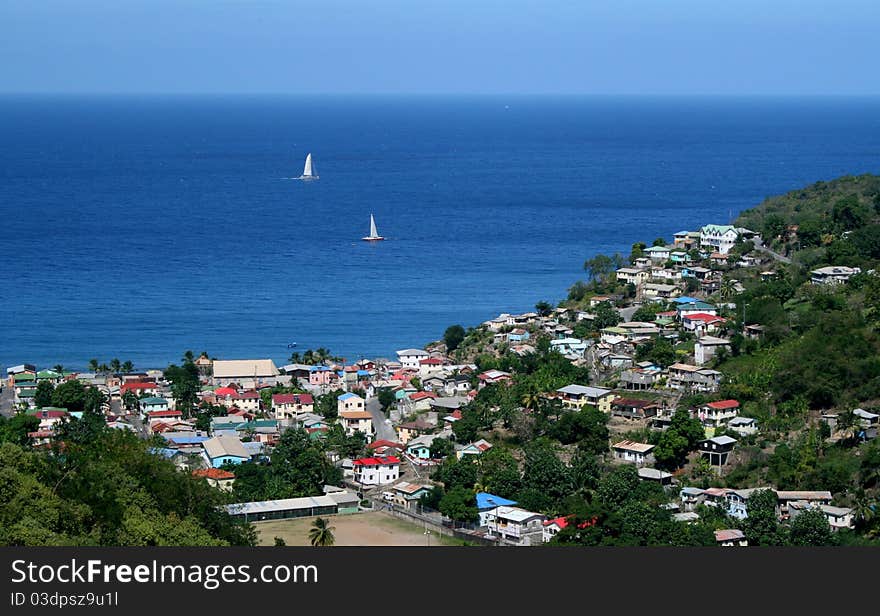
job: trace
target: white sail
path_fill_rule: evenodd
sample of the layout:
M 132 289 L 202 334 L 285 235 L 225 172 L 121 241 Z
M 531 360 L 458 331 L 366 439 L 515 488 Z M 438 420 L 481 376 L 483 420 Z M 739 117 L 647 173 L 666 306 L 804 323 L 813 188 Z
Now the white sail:
M 303 173 L 303 177 L 309 177 L 313 176 L 312 166 L 312 162 L 311 153 L 308 153 L 306 159 Z
M 370 220 L 370 237 L 379 237 L 374 219 L 372 214 L 371 213 Z

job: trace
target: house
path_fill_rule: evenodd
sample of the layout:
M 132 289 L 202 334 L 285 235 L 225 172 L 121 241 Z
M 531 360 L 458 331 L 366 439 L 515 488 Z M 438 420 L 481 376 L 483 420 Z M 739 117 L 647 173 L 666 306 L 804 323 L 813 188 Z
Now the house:
M 261 398 L 259 393 L 254 389 L 243 391 L 237 391 L 224 397 L 223 399 L 218 399 L 218 403 L 230 408 L 236 408 L 246 413 L 254 415 L 260 412 L 261 406 Z
M 396 353 L 398 357 L 403 369 L 419 370 L 421 361 L 430 357 L 429 353 L 422 349 L 417 349 L 411 348 L 397 351 Z
M 423 418 L 416 419 L 418 420 L 403 423 L 398 426 L 398 439 L 400 443 L 405 445 L 411 440 L 422 434 L 433 430 L 437 427 Z
M 426 377 L 432 374 L 436 374 L 442 371 L 445 363 L 444 360 L 437 357 L 429 357 L 419 361 L 419 376 Z
M 503 371 L 492 369 L 494 370 L 489 370 L 478 375 L 479 382 L 481 387 L 491 384 L 510 381 L 511 379 L 511 374 Z
M 611 409 L 611 403 L 615 396 L 610 389 L 572 384 L 556 390 L 557 397 L 561 398 L 564 406 L 572 408 L 579 408 L 585 404 L 587 404 L 597 407 L 601 412 L 610 413 Z
M 170 407 L 169 401 L 167 399 L 159 397 L 147 397 L 139 400 L 140 409 L 142 412 L 147 414 L 159 411 L 167 411 Z
M 409 395 L 409 400 L 412 404 L 412 410 L 416 412 L 428 411 L 431 407 L 431 402 L 438 397 L 434 392 L 417 391 Z
M 842 284 L 847 282 L 851 276 L 861 273 L 861 269 L 857 267 L 835 266 L 828 266 L 811 271 L 811 284 Z
M 681 321 L 684 317 L 695 314 L 703 314 L 713 316 L 717 316 L 717 309 L 714 305 L 698 300 L 687 302 L 676 302 L 676 308 L 677 318 Z
M 700 230 L 700 248 L 704 250 L 716 252 L 725 255 L 732 249 L 740 235 L 736 228 L 732 225 L 720 225 L 710 224 L 703 226 Z
M 861 408 L 855 408 L 852 412 L 855 417 L 858 418 L 859 424 L 862 428 L 876 428 L 880 422 L 880 415 L 869 412 Z
M 621 388 L 633 390 L 642 390 L 652 388 L 660 379 L 662 375 L 662 370 L 656 366 L 645 367 L 637 366 L 622 371 L 619 378 L 619 384 Z
M 526 330 L 521 328 L 517 328 L 510 331 L 507 335 L 507 341 L 510 343 L 520 343 L 524 342 L 530 338 L 530 333 Z
M 730 341 L 726 339 L 710 336 L 703 336 L 696 341 L 694 347 L 695 364 L 701 366 L 709 362 L 712 358 L 716 356 L 721 348 L 727 349 L 729 352 L 730 346 Z
M 143 396 L 152 397 L 156 397 L 160 387 L 154 382 L 129 382 L 121 385 L 119 393 L 121 398 L 130 392 L 139 397 Z
M 275 418 L 279 420 L 295 419 L 304 415 L 313 413 L 314 409 L 314 400 L 312 395 L 308 394 L 273 394 L 271 399 Z
M 408 456 L 421 460 L 427 460 L 431 459 L 430 449 L 433 442 L 437 437 L 437 435 L 425 434 L 411 439 L 406 444 L 406 452 Z
M 158 422 L 164 422 L 180 420 L 182 417 L 182 412 L 177 410 L 166 410 L 164 411 L 153 411 L 147 415 L 148 421 L 151 426 Z
M 549 543 L 560 531 L 568 527 L 570 523 L 570 516 L 561 516 L 556 518 L 545 520 L 542 524 L 542 543 Z M 578 525 L 578 529 L 585 529 L 594 525 L 599 520 L 595 517 Z
M 722 436 L 706 439 L 700 442 L 700 452 L 704 458 L 708 459 L 709 463 L 713 466 L 721 467 L 727 463 L 730 453 L 732 452 L 737 441 L 733 438 L 728 436 Z
M 479 517 L 479 526 L 483 527 L 487 525 L 487 517 L 489 512 L 501 506 L 515 506 L 518 502 L 485 492 L 478 492 L 476 495 L 476 500 Z
M 719 390 L 722 377 L 722 373 L 718 371 L 687 364 L 676 363 L 671 365 L 667 369 L 667 380 L 666 387 L 673 389 L 681 389 L 704 393 L 713 393 Z
M 624 417 L 628 419 L 644 419 L 657 415 L 661 406 L 648 400 L 624 398 L 617 398 L 611 402 L 611 415 L 616 416 Z
M 459 460 L 463 458 L 466 455 L 480 455 L 492 448 L 492 444 L 484 439 L 480 439 L 476 441 L 462 446 L 456 446 L 456 455 Z
M 645 481 L 652 481 L 658 483 L 662 486 L 666 486 L 671 485 L 673 476 L 671 473 L 649 467 L 640 467 L 637 472 L 640 480 Z
M 214 360 L 212 368 L 214 386 L 229 385 L 233 383 L 243 388 L 255 389 L 261 386 L 275 386 L 280 372 L 271 359 L 249 359 L 245 360 Z
M 776 490 L 777 500 L 777 515 L 782 521 L 790 518 L 790 504 L 797 502 L 808 504 L 813 506 L 830 505 L 832 499 L 832 495 L 830 491 L 806 491 L 802 490 L 792 491 Z
M 383 439 L 380 439 L 368 444 L 366 448 L 371 454 L 380 455 L 396 455 L 396 453 L 403 450 L 403 445 L 396 442 Z
M 463 374 L 459 374 L 447 378 L 444 383 L 444 390 L 446 394 L 451 396 L 454 395 L 467 394 L 472 388 L 470 376 Z
M 748 546 L 748 542 L 743 531 L 736 529 L 723 529 L 714 531 L 715 540 L 718 545 L 724 547 L 734 547 L 732 546 L 743 547 Z
M 636 286 L 640 285 L 648 279 L 650 272 L 646 269 L 641 269 L 625 267 L 616 270 L 616 281 L 626 284 L 632 284 Z
M 325 386 L 330 385 L 334 373 L 329 367 L 321 365 L 317 365 L 309 367 L 309 384 L 315 386 Z
M 854 512 L 853 508 L 838 507 L 827 505 L 820 505 L 819 508 L 825 514 L 832 529 L 837 530 L 844 528 L 853 529 L 855 525 Z
M 680 508 L 685 511 L 693 511 L 698 505 L 703 503 L 706 499 L 703 489 L 689 486 L 681 489 L 679 495 Z
M 232 490 L 235 477 L 234 473 L 213 467 L 208 469 L 200 469 L 192 471 L 193 477 L 205 478 L 209 485 L 224 491 L 231 492 Z
M 348 392 L 348 393 L 342 394 L 337 397 L 337 411 L 340 415 L 342 412 L 355 411 L 365 411 L 365 400 L 356 394 Z
M 664 246 L 653 246 L 648 248 L 644 249 L 643 253 L 655 262 L 664 262 L 670 259 L 671 248 Z
M 583 357 L 584 353 L 591 344 L 587 341 L 576 338 L 561 338 L 561 339 L 550 340 L 550 348 L 564 355 L 575 355 L 579 357 Z
M 392 502 L 397 505 L 410 509 L 417 508 L 420 504 L 421 497 L 431 492 L 431 485 L 418 484 L 407 482 L 401 482 L 391 487 L 390 491 L 392 495 Z
M 681 291 L 677 285 L 673 284 L 650 283 L 646 283 L 643 288 L 643 294 L 645 298 L 651 298 L 668 299 L 680 294 Z
M 498 537 L 502 542 L 510 545 L 525 546 L 538 545 L 543 542 L 543 523 L 547 518 L 542 514 L 511 506 L 501 506 L 491 510 L 486 515 L 487 538 Z
M 718 331 L 726 322 L 725 318 L 716 315 L 705 313 L 690 313 L 688 312 L 681 317 L 682 326 L 687 331 L 692 332 L 699 336 L 709 333 Z
M 745 519 L 748 515 L 748 502 L 752 494 L 760 490 L 770 488 L 751 488 L 747 489 L 733 489 L 725 490 L 724 498 L 726 501 L 727 514 L 732 517 L 739 519 Z
M 339 413 L 338 418 L 346 433 L 349 437 L 357 432 L 361 432 L 369 438 L 373 433 L 372 415 L 368 412 L 363 410 L 354 410 L 350 411 L 343 411 Z
M 244 447 L 240 439 L 233 436 L 216 436 L 202 442 L 205 456 L 212 467 L 217 468 L 225 464 L 238 464 L 251 459 L 251 456 Z
M 705 405 L 700 407 L 697 411 L 697 417 L 705 427 L 714 428 L 720 427 L 739 415 L 740 407 L 740 403 L 736 400 L 725 400 L 710 402 Z
M 363 485 L 386 485 L 398 480 L 400 473 L 399 469 L 400 459 L 394 456 L 377 456 L 375 457 L 361 458 L 353 461 L 354 475 L 354 480 Z
M 739 416 L 730 420 L 727 425 L 729 429 L 743 436 L 746 436 L 757 433 L 758 429 L 757 422 L 754 418 L 744 417 Z
M 655 462 L 652 452 L 655 446 L 645 443 L 640 443 L 628 440 L 624 440 L 612 445 L 612 449 L 615 460 L 631 463 L 635 463 L 638 466 L 643 466 L 647 464 L 652 464 Z

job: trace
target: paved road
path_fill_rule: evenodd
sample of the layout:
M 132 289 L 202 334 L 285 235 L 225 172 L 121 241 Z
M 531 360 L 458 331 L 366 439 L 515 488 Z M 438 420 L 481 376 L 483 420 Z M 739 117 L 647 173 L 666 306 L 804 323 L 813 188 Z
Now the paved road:
M 618 311 L 625 322 L 628 322 L 632 320 L 632 316 L 640 306 L 631 306 L 619 309 Z
M 780 254 L 763 245 L 763 243 L 756 240 L 754 243 L 756 249 L 760 251 L 764 252 L 768 254 L 775 259 L 783 263 L 787 264 L 791 264 L 791 259 Z
M 382 440 L 397 441 L 397 436 L 392 426 L 387 421 L 377 397 L 374 397 L 366 402 L 366 410 L 372 415 L 372 419 L 376 432 L 376 440 Z

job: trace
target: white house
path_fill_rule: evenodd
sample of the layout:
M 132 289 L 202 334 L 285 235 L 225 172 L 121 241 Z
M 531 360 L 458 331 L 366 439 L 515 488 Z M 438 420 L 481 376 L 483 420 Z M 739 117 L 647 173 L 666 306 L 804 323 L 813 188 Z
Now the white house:
M 355 434 L 356 432 L 360 432 L 369 437 L 373 434 L 372 416 L 369 412 L 361 410 L 362 411 L 346 411 L 340 412 L 338 417 L 340 422 L 345 430 L 346 434 L 350 436 Z
M 629 440 L 623 440 L 613 445 L 612 447 L 614 458 L 621 461 L 634 463 L 638 466 L 642 466 L 646 464 L 651 464 L 655 461 L 652 452 L 654 445 L 643 443 L 634 442 Z
M 705 250 L 718 253 L 725 255 L 732 249 L 738 238 L 739 234 L 735 227 L 731 225 L 718 225 L 710 224 L 701 228 L 700 233 L 700 247 Z
M 720 348 L 730 348 L 730 341 L 726 339 L 709 336 L 704 336 L 696 341 L 694 346 L 695 364 L 699 366 L 706 364 L 715 356 Z
M 498 537 L 504 542 L 512 545 L 523 546 L 537 545 L 543 542 L 543 523 L 546 519 L 545 515 L 516 507 L 500 506 L 488 512 L 486 516 L 487 537 Z
M 628 284 L 633 284 L 637 286 L 649 278 L 650 271 L 644 269 L 630 268 L 621 268 L 616 271 L 616 281 Z
M 384 485 L 392 483 L 398 480 L 400 475 L 400 459 L 394 456 L 376 456 L 378 457 L 361 458 L 353 461 L 354 477 L 355 482 L 364 485 Z
M 846 283 L 852 275 L 861 273 L 861 269 L 857 267 L 853 268 L 844 266 L 828 266 L 811 271 L 811 284 L 837 284 Z
M 698 408 L 697 415 L 702 424 L 706 427 L 718 428 L 739 415 L 740 407 L 740 403 L 736 400 L 722 400 L 708 403 Z
M 398 357 L 403 369 L 419 370 L 421 360 L 428 359 L 429 353 L 421 349 L 410 348 L 397 351 Z
M 646 249 L 642 252 L 653 261 L 665 261 L 669 260 L 671 252 L 671 248 L 664 246 L 653 246 Z

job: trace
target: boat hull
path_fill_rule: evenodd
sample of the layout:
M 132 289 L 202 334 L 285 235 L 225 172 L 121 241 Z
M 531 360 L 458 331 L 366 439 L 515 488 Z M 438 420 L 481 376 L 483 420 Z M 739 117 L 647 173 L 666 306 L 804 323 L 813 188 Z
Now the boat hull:
M 296 179 L 300 180 L 305 181 L 310 181 L 319 179 L 319 176 L 301 176 Z
M 361 237 L 362 241 L 373 242 L 380 241 L 384 241 L 386 238 L 379 236 L 375 237 L 363 237 L 362 239 Z

